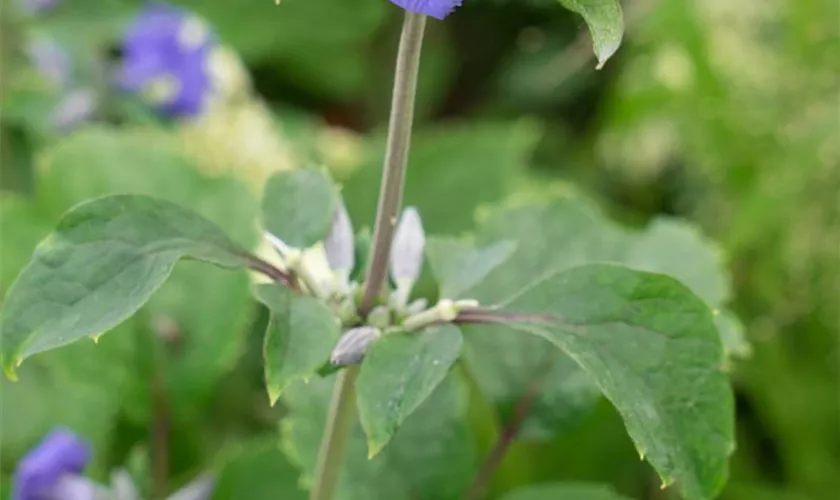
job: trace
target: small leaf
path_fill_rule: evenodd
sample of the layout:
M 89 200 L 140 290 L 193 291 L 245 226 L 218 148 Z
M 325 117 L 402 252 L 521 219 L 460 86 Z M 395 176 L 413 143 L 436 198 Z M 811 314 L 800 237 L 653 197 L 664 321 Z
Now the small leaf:
M 657 470 L 665 485 L 673 484 L 686 500 L 714 498 L 726 479 L 728 457 L 734 449 L 733 395 L 721 368 L 724 362 L 723 348 L 708 307 L 685 287 L 670 277 L 640 272 L 613 265 L 592 264 L 561 272 L 551 272 L 530 286 L 512 295 L 500 304 L 507 310 L 553 315 L 557 321 L 537 324 L 511 323 L 510 327 L 545 339 L 563 350 L 588 373 L 618 410 L 637 449 Z
M 313 169 L 278 172 L 271 176 L 265 186 L 262 203 L 262 216 L 265 229 L 291 247 L 300 248 L 307 248 L 324 239 L 331 225 L 337 201 L 337 194 L 331 181 L 324 171 Z
M 454 238 L 435 237 L 428 240 L 426 247 L 427 256 L 440 285 L 440 296 L 449 299 L 464 298 L 462 294 L 480 283 L 483 278 L 497 266 L 509 258 L 513 253 L 516 247 L 515 242 L 503 241 L 481 248 L 475 248 L 474 243 Z
M 404 420 L 412 414 L 443 380 L 460 353 L 463 337 L 456 326 L 445 325 L 413 333 L 400 332 L 388 334 L 370 348 L 362 365 L 356 385 L 357 397 L 360 420 L 368 439 L 368 455 L 372 458 L 388 443 Z
M 2 331 L 2 366 L 9 376 L 14 377 L 14 367 L 28 356 L 73 342 L 86 336 L 99 335 L 125 320 L 147 301 L 166 279 L 179 259 L 187 257 L 231 268 L 247 266 L 245 252 L 229 239 L 220 228 L 197 214 L 170 202 L 142 195 L 116 195 L 90 201 L 74 207 L 62 218 L 56 230 L 39 245 L 33 257 L 9 291 L 0 319 Z
M 306 379 L 318 372 L 327 360 L 340 335 L 339 326 L 331 311 L 323 304 L 315 298 L 296 294 L 284 287 L 274 284 L 258 285 L 255 291 L 258 299 L 270 309 L 271 316 L 264 340 L 264 361 L 266 386 L 272 406 L 288 384 L 297 379 Z
M 610 486 L 598 484 L 574 483 L 569 483 L 543 484 L 523 487 L 510 492 L 503 497 L 502 500 L 628 500 L 627 497 L 618 494 Z
M 598 61 L 597 69 L 601 69 L 606 62 L 618 49 L 622 40 L 624 28 L 623 17 L 619 0 L 559 0 L 566 8 L 581 15 L 588 26 L 592 35 L 594 52 Z

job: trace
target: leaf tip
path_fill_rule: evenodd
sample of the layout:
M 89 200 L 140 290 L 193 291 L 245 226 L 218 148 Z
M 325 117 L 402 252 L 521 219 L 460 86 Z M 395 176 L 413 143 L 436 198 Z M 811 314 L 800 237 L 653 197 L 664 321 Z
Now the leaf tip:
M 9 381 L 16 382 L 18 381 L 18 377 L 15 368 L 21 364 L 22 361 L 19 357 L 16 361 L 11 364 L 7 364 L 3 366 L 3 370 L 5 375 Z
M 385 444 L 385 442 L 368 441 L 368 454 L 367 456 L 368 460 L 372 459 L 381 452 Z
M 274 407 L 279 399 L 282 391 L 282 388 L 278 386 L 267 386 L 267 391 L 269 399 L 270 407 Z

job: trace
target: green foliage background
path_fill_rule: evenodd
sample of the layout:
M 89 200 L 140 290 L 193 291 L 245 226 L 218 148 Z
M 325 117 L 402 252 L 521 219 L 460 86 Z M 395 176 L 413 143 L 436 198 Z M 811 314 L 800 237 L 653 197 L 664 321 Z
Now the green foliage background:
M 743 324 L 751 353 L 729 367 L 737 395 L 738 443 L 724 500 L 823 500 L 840 491 L 840 338 L 840 85 L 840 8 L 834 0 L 629 0 L 622 3 L 628 28 L 623 46 L 598 73 L 583 21 L 552 0 L 469 0 L 445 22 L 429 22 L 405 201 L 420 208 L 427 232 L 457 235 L 470 230 L 496 205 L 555 198 L 589 198 L 620 223 L 637 228 L 661 215 L 685 217 L 718 243 L 733 280 L 727 303 Z M 96 344 L 86 342 L 35 357 L 22 366 L 17 384 L 2 380 L 0 418 L 3 492 L 17 459 L 54 424 L 68 425 L 93 441 L 98 452 L 93 474 L 103 476 L 113 464 L 125 464 L 140 478 L 148 472 L 149 441 L 157 392 L 169 395 L 171 484 L 180 484 L 207 466 L 222 471 L 216 498 L 270 498 L 280 488 L 296 499 L 298 472 L 279 449 L 277 427 L 294 442 L 309 438 L 302 418 L 285 418 L 283 406 L 270 407 L 263 391 L 260 344 L 268 314 L 250 299 L 247 277 L 185 262 L 142 312 Z M 222 119 L 229 144 L 186 132 L 180 124 L 162 123 L 133 103 L 122 101 L 70 135 L 59 136 L 43 129 L 45 111 L 57 96 L 33 75 L 22 54 L 22 39 L 35 30 L 60 38 L 76 57 L 80 81 L 96 81 L 96 60 L 113 56 L 114 41 L 140 2 L 68 0 L 43 19 L 27 19 L 2 5 L 2 197 L 0 201 L 0 290 L 4 294 L 36 245 L 68 207 L 91 196 L 128 191 L 152 194 L 189 206 L 218 223 L 243 244 L 255 246 L 260 183 L 278 153 L 242 139 L 256 135 L 247 119 Z M 290 167 L 317 160 L 333 170 L 357 227 L 373 221 L 400 10 L 383 0 L 265 0 L 192 0 L 177 2 L 202 14 L 243 61 L 253 81 L 253 93 L 270 111 L 268 136 L 279 138 Z M 564 480 L 602 482 L 633 499 L 671 498 L 633 448 L 615 411 L 602 400 L 588 418 L 567 418 L 559 435 L 518 441 L 491 482 L 494 499 L 522 485 Z M 476 389 L 453 382 L 442 397 L 463 398 L 474 441 L 464 453 L 483 456 L 504 424 Z M 213 161 L 246 148 L 258 158 L 226 168 Z M 288 397 L 304 406 L 309 395 L 298 389 Z M 421 290 L 430 297 L 436 288 L 428 275 Z M 210 143 L 217 148 L 202 156 L 194 152 Z M 401 447 L 423 438 L 405 434 Z M 671 256 L 683 265 L 693 254 Z

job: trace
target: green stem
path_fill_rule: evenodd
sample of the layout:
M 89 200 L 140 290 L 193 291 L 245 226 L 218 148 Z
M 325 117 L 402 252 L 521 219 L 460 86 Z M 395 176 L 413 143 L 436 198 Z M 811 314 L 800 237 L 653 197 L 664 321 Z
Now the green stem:
M 367 314 L 374 305 L 385 282 L 390 252 L 398 215 L 401 207 L 407 160 L 412 126 L 416 86 L 425 21 L 424 15 L 406 11 L 398 51 L 386 150 L 383 166 L 383 172 L 374 230 L 373 242 L 368 260 L 368 269 L 363 297 L 360 307 L 361 315 Z
M 354 385 L 359 369 L 357 365 L 348 367 L 339 372 L 335 384 L 326 424 L 325 433 L 322 440 L 315 472 L 315 481 L 310 494 L 310 500 L 330 500 L 335 492 L 343 461 L 345 445 L 350 432 L 355 411 Z

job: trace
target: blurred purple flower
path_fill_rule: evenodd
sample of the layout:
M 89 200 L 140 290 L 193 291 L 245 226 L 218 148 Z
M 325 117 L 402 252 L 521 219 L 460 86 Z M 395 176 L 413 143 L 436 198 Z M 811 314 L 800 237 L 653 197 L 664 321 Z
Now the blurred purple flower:
M 96 98 L 95 94 L 91 89 L 79 88 L 66 93 L 51 112 L 49 119 L 49 124 L 53 130 L 63 133 L 69 131 L 92 115 L 96 108 Z
M 427 15 L 440 20 L 451 14 L 454 9 L 462 4 L 462 0 L 389 0 L 393 3 L 406 10 L 413 12 Z
M 92 456 L 88 444 L 66 429 L 56 429 L 51 432 L 39 443 L 19 462 L 14 475 L 15 486 L 10 500 L 71 500 L 91 498 L 92 489 L 82 481 L 74 481 L 74 478 L 80 478 L 80 474 Z
M 181 9 L 162 3 L 155 2 L 150 4 L 133 20 L 122 41 L 123 61 L 117 76 L 117 85 L 124 90 L 142 93 L 164 113 L 176 116 L 193 116 L 201 112 L 211 89 L 210 75 L 207 69 L 209 56 L 216 45 L 216 38 L 204 22 L 197 17 Z
M 67 53 L 61 45 L 53 39 L 45 36 L 39 36 L 30 39 L 26 45 L 26 52 L 27 56 L 36 69 L 54 85 L 57 87 L 65 87 L 70 80 L 72 68 L 71 61 Z

